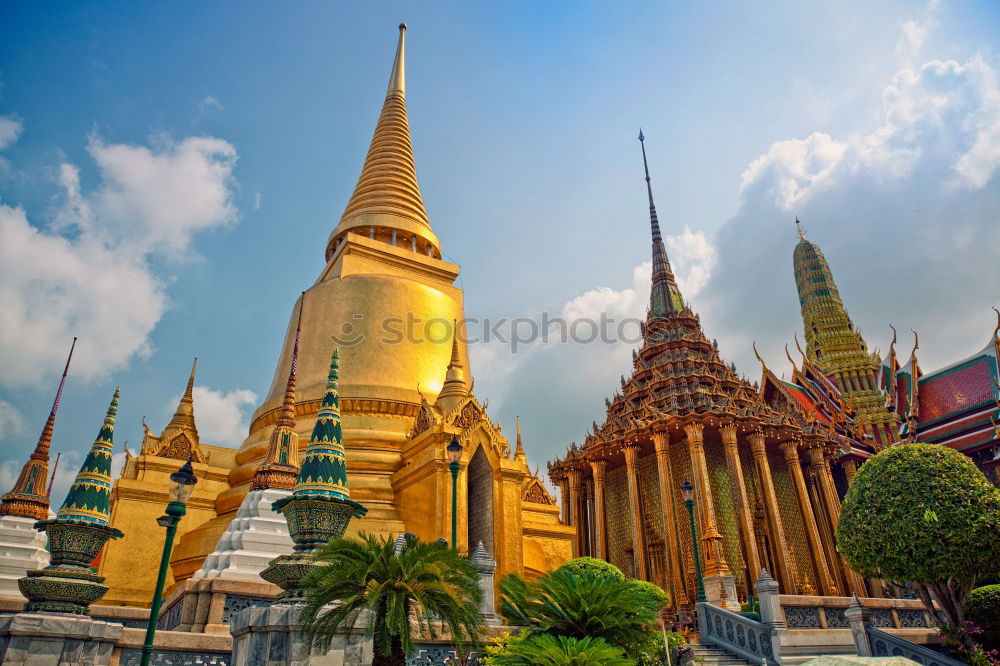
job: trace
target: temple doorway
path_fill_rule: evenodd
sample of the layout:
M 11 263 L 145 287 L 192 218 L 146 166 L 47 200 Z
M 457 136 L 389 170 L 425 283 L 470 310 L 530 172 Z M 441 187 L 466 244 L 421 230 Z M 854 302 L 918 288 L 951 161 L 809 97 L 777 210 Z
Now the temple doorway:
M 468 547 L 470 552 L 474 550 L 481 540 L 486 550 L 490 555 L 495 557 L 493 521 L 493 472 L 481 445 L 476 451 L 471 460 L 468 467 L 468 514 Z

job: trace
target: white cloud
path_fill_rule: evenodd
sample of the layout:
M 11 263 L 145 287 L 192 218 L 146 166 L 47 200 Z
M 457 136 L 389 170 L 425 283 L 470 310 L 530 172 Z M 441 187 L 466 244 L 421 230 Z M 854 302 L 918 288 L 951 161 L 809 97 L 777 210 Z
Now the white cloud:
M 37 386 L 61 367 L 68 343 L 74 335 L 80 337 L 73 375 L 85 380 L 98 379 L 127 365 L 132 358 L 150 354 L 149 336 L 169 305 L 164 279 L 150 268 L 149 259 L 157 256 L 178 261 L 190 255 L 189 247 L 196 233 L 236 222 L 236 210 L 232 202 L 235 148 L 221 139 L 194 137 L 175 143 L 160 139 L 158 148 L 107 143 L 92 137 L 88 149 L 99 169 L 101 184 L 89 194 L 81 189 L 79 168 L 63 163 L 58 176 L 67 198 L 50 230 L 32 226 L 22 208 L 0 205 L 0 304 L 5 324 L 0 330 L 0 361 L 5 368 L 0 384 L 9 387 Z
M 0 441 L 21 433 L 23 429 L 23 418 L 19 410 L 9 403 L 0 399 Z
M 17 141 L 23 129 L 23 123 L 20 118 L 14 115 L 8 115 L 6 116 L 0 116 L 0 150 L 4 150 Z
M 228 392 L 195 385 L 193 395 L 196 422 L 201 440 L 208 444 L 228 446 L 234 447 L 239 445 L 247 435 L 251 410 L 257 404 L 257 395 L 252 391 L 245 389 L 235 389 Z M 177 394 L 165 408 L 165 414 L 172 414 L 181 396 Z
M 224 105 L 214 97 L 209 95 L 202 99 L 198 104 L 199 111 L 204 112 L 212 109 L 221 111 L 225 109 Z
M 693 232 L 686 224 L 681 234 L 665 237 L 669 257 L 674 269 L 679 287 L 686 300 L 696 297 L 708 281 L 716 260 L 715 248 L 705 235 L 704 231 Z
M 920 18 L 907 20 L 900 25 L 900 33 L 895 50 L 896 57 L 901 61 L 906 62 L 918 56 L 922 49 L 930 32 L 939 24 L 936 17 L 940 2 L 939 0 L 929 0 Z

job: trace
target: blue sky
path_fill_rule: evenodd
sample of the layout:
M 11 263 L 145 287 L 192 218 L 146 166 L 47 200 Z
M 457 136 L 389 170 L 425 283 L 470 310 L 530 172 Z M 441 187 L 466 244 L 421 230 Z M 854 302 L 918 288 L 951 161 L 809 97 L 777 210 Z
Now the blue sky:
M 55 434 L 54 450 L 79 455 L 91 444 L 116 383 L 124 389 L 117 438 L 138 448 L 142 415 L 157 432 L 168 418 L 194 355 L 200 356 L 198 417 L 204 440 L 238 446 L 250 414 L 270 383 L 291 305 L 322 268 L 325 242 L 354 186 L 383 98 L 399 21 L 407 21 L 407 100 L 418 173 L 428 212 L 447 258 L 461 265 L 467 316 L 642 315 L 650 240 L 636 129 L 645 128 L 659 216 L 683 288 L 725 356 L 752 378 L 760 375 L 749 345 L 755 339 L 770 364 L 783 369 L 781 347 L 801 325 L 790 271 L 796 213 L 827 255 L 852 315 L 872 347 L 886 348 L 888 324 L 920 330 L 925 370 L 950 362 L 983 347 L 994 324 L 1000 240 L 999 10 L 994 2 L 889 2 L 821 3 L 229 3 L 6 3 L 0 11 L 0 457 L 0 481 L 7 485 L 38 437 L 72 334 L 81 337 Z M 530 460 L 541 464 L 581 438 L 628 367 L 628 345 L 537 345 L 516 354 L 497 344 L 472 349 L 477 392 L 509 431 L 520 413 Z

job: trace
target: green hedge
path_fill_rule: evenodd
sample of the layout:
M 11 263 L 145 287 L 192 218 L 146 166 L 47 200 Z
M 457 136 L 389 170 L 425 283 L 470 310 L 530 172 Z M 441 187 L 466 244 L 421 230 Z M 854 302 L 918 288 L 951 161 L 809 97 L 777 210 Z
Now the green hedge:
M 967 618 L 984 631 L 978 637 L 987 649 L 1000 649 L 1000 583 L 976 588 L 971 591 L 966 599 L 965 612 Z

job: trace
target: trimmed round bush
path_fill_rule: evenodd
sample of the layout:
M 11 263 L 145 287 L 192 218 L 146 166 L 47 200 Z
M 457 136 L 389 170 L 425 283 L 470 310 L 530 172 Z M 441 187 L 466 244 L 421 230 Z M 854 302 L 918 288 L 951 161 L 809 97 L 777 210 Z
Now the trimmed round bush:
M 965 610 L 967 618 L 984 631 L 979 636 L 986 649 L 1000 649 L 1000 583 L 977 588 L 971 591 L 966 600 Z
M 970 459 L 958 452 L 940 445 L 917 443 L 889 447 L 873 456 L 861 466 L 845 496 L 836 537 L 839 549 L 851 567 L 866 577 L 913 583 L 921 590 L 934 592 L 950 625 L 959 626 L 964 598 L 977 582 L 997 573 L 1000 566 L 1000 490 L 992 486 Z
M 596 578 L 613 578 L 619 580 L 624 580 L 625 576 L 617 567 L 610 563 L 600 559 L 589 557 L 578 557 L 563 564 L 557 569 L 577 576 L 584 575 L 589 575 Z

